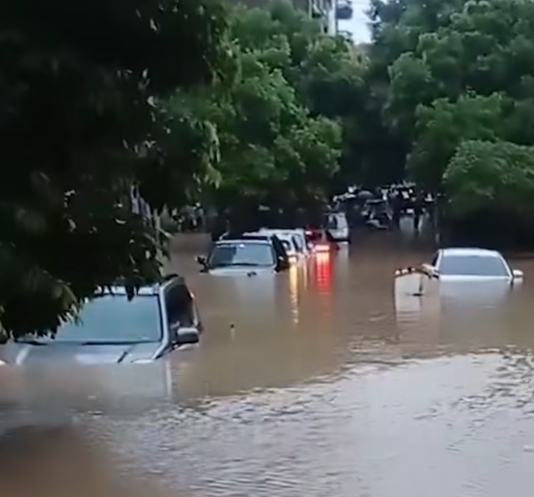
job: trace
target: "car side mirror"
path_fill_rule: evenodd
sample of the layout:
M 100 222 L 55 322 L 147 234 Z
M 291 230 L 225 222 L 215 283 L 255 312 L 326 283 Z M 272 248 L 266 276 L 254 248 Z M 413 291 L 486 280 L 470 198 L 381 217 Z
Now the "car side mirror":
M 194 326 L 183 326 L 179 323 L 175 323 L 171 325 L 169 330 L 171 343 L 173 347 L 176 347 L 188 344 L 195 344 L 199 342 L 199 329 Z
M 428 276 L 432 277 L 432 276 L 436 277 L 440 274 L 437 268 L 431 264 L 427 263 L 423 263 L 421 267 L 424 272 L 426 272 Z
M 524 274 L 523 271 L 515 269 L 514 269 L 512 273 L 513 275 L 514 280 L 519 280 L 523 279 Z
M 170 324 L 169 329 L 170 341 L 172 345 L 176 345 L 178 342 L 178 333 L 180 325 L 180 323 L 174 323 Z

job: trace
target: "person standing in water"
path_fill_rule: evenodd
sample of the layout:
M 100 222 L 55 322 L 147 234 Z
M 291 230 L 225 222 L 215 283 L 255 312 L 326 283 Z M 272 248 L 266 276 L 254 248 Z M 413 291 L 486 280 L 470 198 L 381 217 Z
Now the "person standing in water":
M 392 215 L 392 221 L 396 229 L 400 228 L 400 221 L 403 208 L 404 201 L 400 191 L 397 189 L 394 193 L 391 201 Z
M 414 234 L 419 234 L 421 217 L 423 213 L 423 207 L 424 199 L 421 191 L 417 191 L 414 202 L 414 206 L 413 225 Z

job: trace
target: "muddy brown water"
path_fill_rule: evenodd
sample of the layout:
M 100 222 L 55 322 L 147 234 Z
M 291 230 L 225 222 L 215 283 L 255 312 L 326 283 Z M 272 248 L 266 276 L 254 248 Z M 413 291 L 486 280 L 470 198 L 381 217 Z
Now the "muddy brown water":
M 421 298 L 395 294 L 392 274 L 396 268 L 427 260 L 431 254 L 391 236 L 380 236 L 357 242 L 333 255 L 318 257 L 273 278 L 228 278 L 199 274 L 193 256 L 202 251 L 205 241 L 199 235 L 178 238 L 170 268 L 186 275 L 200 308 L 206 329 L 200 347 L 177 352 L 156 371 L 143 374 L 147 382 L 142 392 L 139 377 L 123 388 L 133 390 L 126 407 L 115 409 L 112 398 L 103 406 L 77 409 L 93 442 L 98 442 L 119 460 L 112 473 L 155 481 L 177 495 L 200 497 L 290 497 L 304 495 L 311 497 L 452 497 L 530 495 L 534 482 L 534 328 L 534 260 L 512 260 L 513 267 L 525 271 L 524 283 L 508 292 L 470 293 L 444 298 L 430 293 Z M 74 451 L 65 458 L 74 464 L 78 457 Z M 87 488 L 100 477 L 85 478 Z M 109 495 L 95 487 L 90 495 Z M 61 390 L 65 375 L 56 382 L 56 390 Z

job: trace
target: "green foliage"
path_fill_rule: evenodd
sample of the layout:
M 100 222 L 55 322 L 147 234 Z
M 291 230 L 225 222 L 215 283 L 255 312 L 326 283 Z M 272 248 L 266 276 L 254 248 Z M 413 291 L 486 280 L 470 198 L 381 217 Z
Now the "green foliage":
M 347 97 L 354 86 L 361 85 L 361 66 L 353 58 L 349 47 L 343 39 L 331 38 L 322 34 L 317 24 L 285 2 L 272 2 L 267 9 L 233 8 L 230 18 L 230 36 L 235 67 L 231 75 L 221 79 L 215 90 L 197 95 L 189 94 L 187 98 L 197 102 L 194 106 L 197 120 L 210 122 L 217 131 L 220 155 L 216 170 L 217 182 L 211 182 L 210 196 L 219 208 L 226 208 L 246 199 L 256 205 L 266 203 L 273 206 L 324 201 L 331 185 L 331 179 L 338 170 L 342 147 L 342 122 L 338 119 L 347 112 Z M 178 110 L 183 107 L 174 103 L 174 96 L 170 105 Z
M 445 184 L 447 191 L 452 215 L 461 217 L 475 213 L 493 210 L 497 204 L 502 211 L 524 217 L 534 215 L 534 147 L 521 146 L 506 142 L 466 141 L 461 143 L 451 160 L 444 175 Z
M 5 175 L 0 180 L 0 321 L 4 335 L 19 335 L 29 331 L 40 333 L 53 329 L 98 288 L 123 278 L 132 292 L 137 285 L 155 279 L 159 272 L 157 233 L 141 218 L 130 210 L 129 191 L 136 184 L 156 208 L 176 203 L 174 191 L 183 192 L 193 180 L 204 177 L 216 146 L 212 130 L 198 121 L 166 112 L 159 104 L 172 90 L 214 83 L 224 68 L 226 20 L 221 5 L 209 0 L 165 0 L 155 3 L 133 0 L 127 4 L 114 0 L 87 2 L 21 0 L 0 6 L 0 138 Z
M 156 5 L 136 0 L 125 5 L 114 0 L 85 4 L 56 0 L 44 4 L 31 0 L 0 6 L 0 133 L 6 176 L 0 180 L 0 321 L 8 334 L 53 329 L 100 286 L 124 278 L 130 289 L 158 277 L 160 245 L 154 230 L 130 209 L 129 192 L 135 186 L 155 210 L 179 207 L 192 199 L 208 199 L 221 209 L 235 205 L 320 205 L 333 188 L 357 181 L 371 186 L 402 180 L 406 174 L 427 188 L 447 191 L 450 213 L 459 218 L 483 210 L 512 212 L 524 220 L 532 217 L 534 185 L 531 154 L 534 137 L 534 2 L 527 0 L 371 0 L 372 43 L 355 48 L 346 38 L 325 36 L 316 22 L 283 1 L 273 1 L 263 8 L 245 9 L 233 5 L 227 12 L 217 0 L 164 0 Z
M 0 183 L 2 233 L 0 237 L 0 321 L 5 336 L 19 336 L 27 332 L 47 333 L 72 316 L 95 291 L 123 279 L 132 295 L 137 287 L 159 277 L 162 244 L 152 225 L 132 211 L 130 193 L 135 188 L 156 212 L 181 206 L 192 199 L 209 198 L 222 208 L 244 198 L 255 204 L 314 205 L 324 202 L 341 163 L 348 172 L 360 159 L 352 131 L 366 129 L 356 118 L 364 104 L 364 58 L 345 38 L 322 35 L 318 24 L 286 2 L 271 2 L 266 9 L 225 8 L 216 0 L 164 0 L 155 4 L 134 0 L 126 5 L 113 0 L 84 4 L 55 0 L 45 5 L 32 0 L 0 7 L 0 135 L 5 163 L 13 166 Z
M 467 216 L 474 210 L 492 205 L 490 211 L 514 212 L 519 217 L 525 217 L 533 198 L 532 165 L 528 155 L 534 139 L 534 3 L 529 0 L 390 0 L 373 0 L 370 11 L 373 42 L 369 49 L 369 63 L 366 78 L 383 123 L 390 134 L 404 144 L 409 175 L 419 183 L 434 190 L 445 188 L 450 197 L 449 212 Z
M 454 103 L 446 99 L 437 99 L 429 106 L 418 106 L 416 110 L 416 118 L 418 139 L 409 157 L 408 163 L 415 178 L 422 184 L 436 188 L 440 185 L 445 170 L 451 158 L 462 140 L 478 139 L 483 140 L 496 140 L 499 135 L 502 113 L 502 97 L 498 94 L 493 94 L 488 97 L 473 95 L 462 96 Z

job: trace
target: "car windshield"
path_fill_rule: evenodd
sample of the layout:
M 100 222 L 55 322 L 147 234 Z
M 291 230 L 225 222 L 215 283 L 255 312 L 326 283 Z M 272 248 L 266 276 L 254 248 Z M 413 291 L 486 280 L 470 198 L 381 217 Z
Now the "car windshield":
M 258 242 L 238 242 L 232 243 L 217 244 L 214 248 L 210 256 L 208 264 L 212 268 L 231 266 L 235 265 L 248 266 L 273 266 L 275 263 L 273 252 L 270 244 Z
M 132 343 L 156 342 L 161 340 L 162 334 L 159 301 L 157 295 L 139 295 L 130 300 L 124 295 L 104 295 L 87 302 L 80 312 L 78 322 L 68 322 L 60 327 L 54 337 L 30 337 L 26 340 L 35 340 L 40 342 L 69 343 L 85 343 L 89 342 L 97 344 Z
M 303 241 L 299 235 L 297 235 L 292 238 L 292 239 L 298 252 L 303 252 L 304 248 Z
M 508 277 L 509 273 L 501 258 L 495 256 L 481 255 L 445 255 L 442 259 L 440 264 L 439 271 L 441 275 L 483 276 L 492 277 Z

